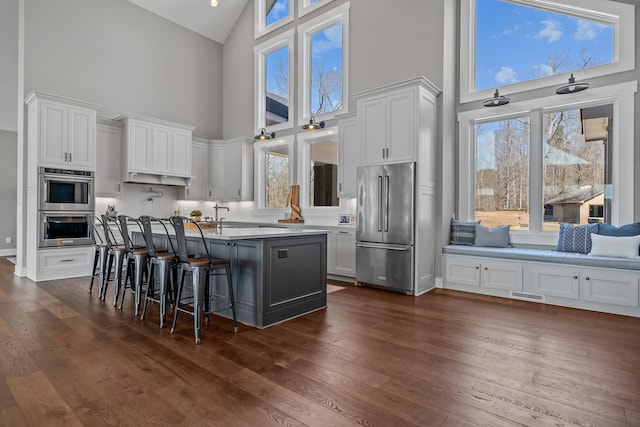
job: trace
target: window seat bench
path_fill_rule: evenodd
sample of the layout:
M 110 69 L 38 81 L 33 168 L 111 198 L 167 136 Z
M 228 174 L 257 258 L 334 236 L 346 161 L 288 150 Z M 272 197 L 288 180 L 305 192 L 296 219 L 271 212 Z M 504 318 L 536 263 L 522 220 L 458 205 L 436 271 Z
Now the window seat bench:
M 640 259 L 593 256 L 578 253 L 560 252 L 548 249 L 512 248 L 497 248 L 454 245 L 443 246 L 443 288 L 452 289 L 576 308 L 640 317 Z

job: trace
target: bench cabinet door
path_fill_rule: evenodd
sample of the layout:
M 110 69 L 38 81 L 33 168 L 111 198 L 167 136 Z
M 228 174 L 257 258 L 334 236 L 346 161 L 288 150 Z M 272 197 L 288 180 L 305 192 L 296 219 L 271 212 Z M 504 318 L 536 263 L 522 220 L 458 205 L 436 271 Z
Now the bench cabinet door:
M 533 287 L 534 293 L 551 296 L 574 299 L 579 299 L 580 277 L 580 273 L 574 267 L 560 267 L 544 265 L 534 265 L 531 270 L 532 274 Z
M 482 287 L 486 288 L 511 291 L 522 291 L 523 285 L 523 270 L 522 266 L 510 262 L 498 261 L 487 261 L 481 264 L 481 279 Z
M 640 273 L 635 272 L 619 271 L 599 269 L 581 269 L 581 281 L 582 297 L 586 301 L 618 305 L 632 307 L 639 307 L 639 294 L 638 290 Z

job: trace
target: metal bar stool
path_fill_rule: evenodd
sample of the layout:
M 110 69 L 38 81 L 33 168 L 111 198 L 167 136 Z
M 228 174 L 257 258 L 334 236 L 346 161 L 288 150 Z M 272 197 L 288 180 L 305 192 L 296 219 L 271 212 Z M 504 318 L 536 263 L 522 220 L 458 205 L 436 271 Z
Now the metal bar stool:
M 210 298 L 214 275 L 225 275 L 227 283 L 231 309 L 233 318 L 234 332 L 238 331 L 230 264 L 230 259 L 215 258 L 211 257 L 208 247 L 201 229 L 196 222 L 188 218 L 174 216 L 169 219 L 174 228 L 177 247 L 178 267 L 179 265 L 178 281 L 179 285 L 174 310 L 174 315 L 171 332 L 174 333 L 179 311 L 190 314 L 194 317 L 194 331 L 196 344 L 200 343 L 202 314 L 206 315 L 207 320 L 210 313 Z M 187 245 L 184 227 L 185 222 L 191 222 L 199 232 L 206 255 L 207 256 L 195 258 L 187 256 Z M 188 272 L 192 277 L 191 282 L 192 286 L 193 300 L 192 309 L 181 307 L 185 277 Z M 208 286 L 205 290 L 205 282 L 208 282 Z M 225 272 L 219 273 L 221 269 Z
M 171 273 L 176 272 L 177 264 L 177 257 L 167 227 L 162 219 L 145 216 L 141 216 L 140 221 L 142 224 L 144 236 L 148 253 L 148 271 L 147 284 L 141 317 L 142 321 L 145 317 L 149 300 L 159 304 L 160 312 L 160 327 L 163 328 L 166 315 L 166 310 L 167 300 L 170 295 L 169 290 L 174 294 L 172 300 L 175 301 L 175 287 L 171 284 L 173 276 Z M 152 223 L 161 225 L 164 229 L 168 241 L 167 250 L 170 246 L 172 251 L 158 251 L 153 238 Z M 158 273 L 157 281 L 158 283 L 158 293 L 156 293 L 156 269 Z
M 122 233 L 115 218 L 109 217 L 103 214 L 102 219 L 105 241 L 109 247 L 106 267 L 100 281 L 100 299 L 105 300 L 110 274 L 110 273 L 115 262 L 114 275 L 114 300 L 113 305 L 117 307 L 117 299 L 122 279 L 122 270 L 127 254 L 127 250 L 123 243 Z M 118 232 L 114 233 L 114 228 Z M 119 238 L 115 237 L 118 233 Z
M 134 245 L 129 232 L 128 226 L 129 222 L 137 225 L 144 237 L 143 228 L 138 219 L 125 215 L 119 215 L 118 217 L 124 245 L 127 252 L 127 261 L 125 278 L 121 300 L 120 304 L 118 308 L 122 310 L 128 282 L 130 280 L 130 287 L 133 291 L 135 296 L 135 302 L 134 313 L 137 317 L 140 308 L 142 291 L 144 279 L 148 277 L 147 267 L 148 251 L 147 247 Z
M 99 294 L 100 296 L 102 279 L 106 269 L 109 247 L 101 235 L 99 228 L 103 228 L 102 221 L 96 217 L 94 217 L 94 221 L 91 222 L 91 235 L 95 248 L 95 253 L 90 285 L 89 290 L 91 294 L 95 278 L 98 277 L 99 289 Z M 99 264 L 99 270 L 97 271 L 98 266 Z

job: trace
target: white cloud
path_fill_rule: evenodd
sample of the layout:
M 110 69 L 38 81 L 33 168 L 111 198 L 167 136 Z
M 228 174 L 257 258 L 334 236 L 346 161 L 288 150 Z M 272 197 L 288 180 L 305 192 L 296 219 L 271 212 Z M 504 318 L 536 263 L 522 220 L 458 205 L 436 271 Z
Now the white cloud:
M 537 77 L 537 78 L 546 77 L 554 74 L 553 69 L 552 67 L 546 64 L 538 64 L 533 66 L 533 75 Z
M 311 44 L 313 49 L 312 54 L 315 56 L 324 54 L 333 50 L 342 48 L 342 25 L 335 25 L 326 29 L 322 33 L 326 38 L 326 39 L 315 41 Z
M 501 66 L 501 69 L 495 75 L 495 81 L 500 84 L 509 84 L 513 83 L 518 82 L 517 73 L 512 67 Z
M 288 8 L 285 3 L 286 2 L 276 2 L 273 6 L 270 12 L 269 12 L 276 21 L 288 15 Z
M 544 28 L 534 35 L 534 39 L 547 39 L 548 43 L 556 42 L 561 38 L 563 34 L 560 22 L 553 20 L 545 20 L 541 22 Z
M 592 40 L 596 38 L 601 31 L 607 27 L 606 25 L 597 23 L 590 21 L 581 20 L 577 20 L 577 27 L 575 32 L 573 36 L 575 40 Z

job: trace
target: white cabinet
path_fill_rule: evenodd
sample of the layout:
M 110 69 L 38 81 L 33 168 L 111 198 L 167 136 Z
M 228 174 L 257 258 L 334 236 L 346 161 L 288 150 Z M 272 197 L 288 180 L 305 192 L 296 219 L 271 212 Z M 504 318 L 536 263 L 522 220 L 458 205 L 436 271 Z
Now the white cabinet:
M 100 107 L 97 105 L 33 91 L 29 94 L 26 100 L 29 111 L 29 122 L 35 125 L 29 127 L 29 148 L 33 153 L 37 153 L 37 162 L 38 166 L 62 167 L 83 170 L 94 170 L 96 163 L 96 110 Z
M 191 148 L 193 127 L 152 118 L 127 113 L 115 119 L 123 123 L 125 128 L 124 135 L 123 164 L 124 168 L 123 173 L 125 181 L 177 185 L 188 185 L 191 174 L 191 161 L 192 155 Z
M 122 124 L 111 120 L 98 119 L 97 124 L 97 157 L 95 177 L 95 195 L 99 197 L 120 197 L 122 194 L 122 177 L 120 165 L 121 161 L 121 152 L 123 140 L 123 128 Z
M 208 173 L 209 169 L 208 165 L 209 159 L 209 148 L 207 142 L 200 142 L 194 138 L 191 149 L 191 160 L 192 174 L 190 184 L 184 189 L 184 200 L 204 200 L 207 198 L 208 184 Z
M 95 251 L 94 246 L 80 246 L 82 247 L 70 248 L 40 249 L 37 251 L 38 257 L 37 272 L 33 278 L 36 281 L 57 279 L 75 277 L 89 276 L 92 270 Z
M 465 257 L 447 256 L 445 266 L 445 287 L 480 292 L 480 288 L 495 290 L 522 291 L 523 285 L 523 270 L 522 266 L 512 262 L 504 261 L 494 261 L 471 257 Z M 454 287 L 461 284 L 462 288 Z
M 403 88 L 382 94 L 378 92 L 373 95 L 359 94 L 358 99 L 358 122 L 361 139 L 361 144 L 360 158 L 361 164 L 375 164 L 383 162 L 395 162 L 416 160 L 416 150 L 419 134 L 416 117 L 419 108 L 416 88 Z
M 332 275 L 333 274 L 355 278 L 356 252 L 356 245 L 355 230 L 341 230 L 332 232 L 331 235 L 333 246 L 333 252 L 334 258 Z
M 244 138 L 212 143 L 209 148 L 209 185 L 208 200 L 240 201 L 253 200 L 253 142 Z
M 359 163 L 360 147 L 359 128 L 355 113 L 350 115 L 339 121 L 338 140 L 338 196 L 342 198 L 347 197 L 356 197 L 357 193 L 356 184 L 356 170 Z

